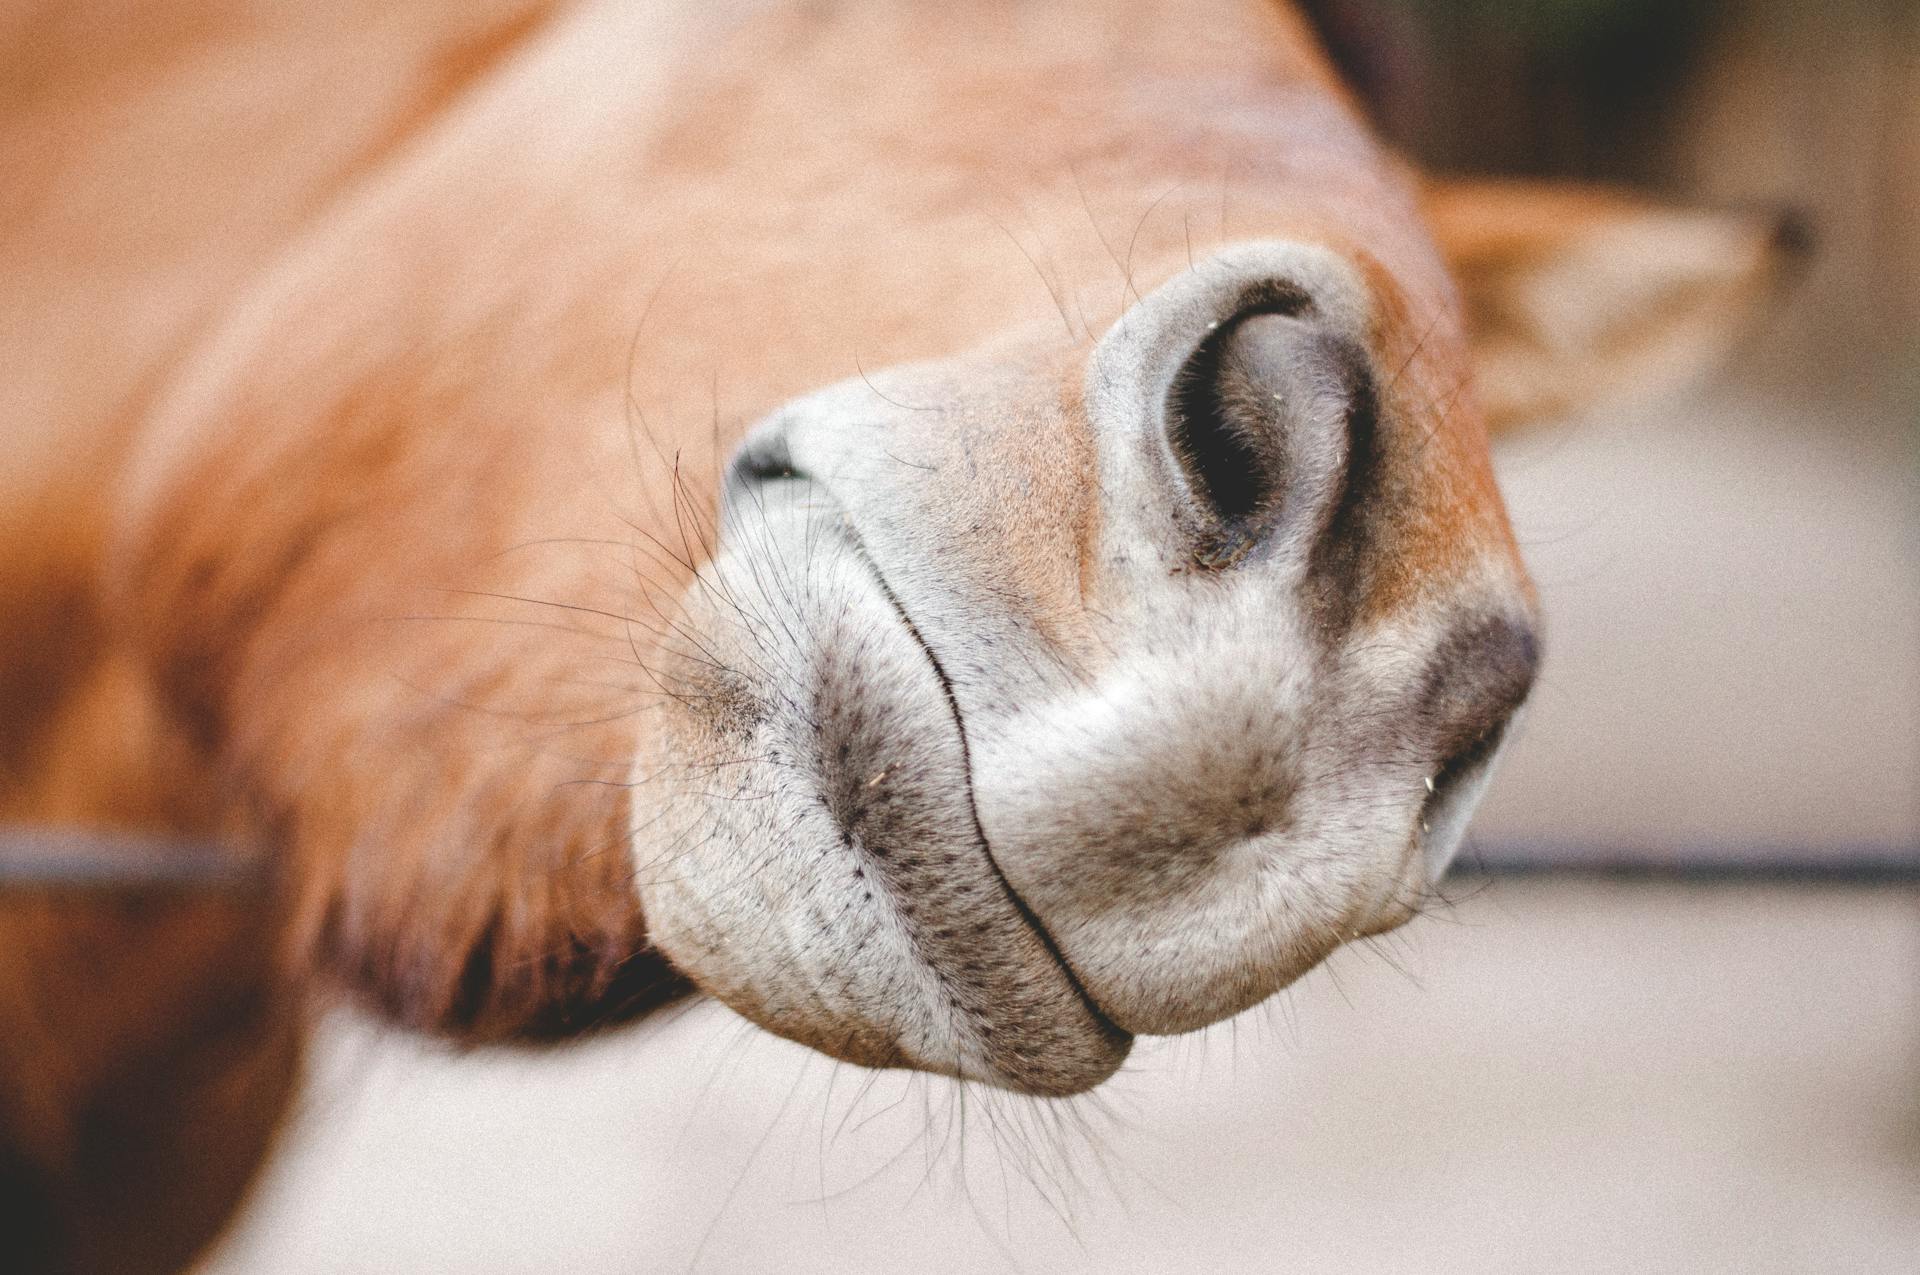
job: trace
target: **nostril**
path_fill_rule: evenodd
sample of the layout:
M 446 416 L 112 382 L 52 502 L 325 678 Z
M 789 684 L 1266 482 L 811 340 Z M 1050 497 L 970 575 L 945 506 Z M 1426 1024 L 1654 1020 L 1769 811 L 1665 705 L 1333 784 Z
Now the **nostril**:
M 1230 566 L 1283 522 L 1302 449 L 1333 439 L 1336 445 L 1314 447 L 1318 453 L 1337 452 L 1335 468 L 1344 467 L 1346 420 L 1351 404 L 1351 357 L 1343 344 L 1331 338 L 1314 318 L 1287 308 L 1261 307 L 1242 312 L 1203 339 L 1175 378 L 1166 408 L 1166 441 L 1184 479 L 1192 515 L 1195 562 L 1208 570 Z M 1330 467 L 1318 462 L 1306 467 L 1316 473 Z
M 806 477 L 795 465 L 788 436 L 784 430 L 771 426 L 762 426 L 738 447 L 727 469 L 723 489 L 729 492 L 743 492 L 763 483 Z
M 1454 630 L 1438 644 L 1428 666 L 1418 715 L 1441 744 L 1442 755 L 1451 756 L 1469 751 L 1479 740 L 1502 729 L 1530 692 L 1539 664 L 1539 641 L 1530 623 L 1501 615 L 1476 620 Z
M 1254 519 L 1278 491 L 1279 475 L 1271 441 L 1271 412 L 1262 404 L 1248 402 L 1224 373 L 1225 356 L 1245 320 L 1238 320 L 1205 340 L 1182 370 L 1175 385 L 1169 418 L 1169 443 L 1186 474 L 1193 493 L 1216 522 L 1228 527 Z

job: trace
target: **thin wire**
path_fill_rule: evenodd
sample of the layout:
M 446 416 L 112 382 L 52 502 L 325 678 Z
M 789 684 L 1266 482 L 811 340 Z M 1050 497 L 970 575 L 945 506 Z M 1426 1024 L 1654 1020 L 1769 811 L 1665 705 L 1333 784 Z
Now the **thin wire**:
M 0 828 L 0 891 L 33 891 L 232 890 L 257 888 L 265 884 L 266 868 L 259 859 L 206 843 L 104 831 L 20 826 Z

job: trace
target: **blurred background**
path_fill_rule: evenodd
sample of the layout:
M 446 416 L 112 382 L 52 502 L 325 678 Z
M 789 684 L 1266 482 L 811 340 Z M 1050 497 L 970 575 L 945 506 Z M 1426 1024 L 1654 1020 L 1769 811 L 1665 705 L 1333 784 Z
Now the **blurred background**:
M 1625 417 L 1545 428 L 1502 449 L 1503 479 L 1548 612 L 1548 662 L 1525 735 L 1475 825 L 1483 863 L 1558 860 L 1794 865 L 1819 871 L 1914 863 L 1920 840 L 1920 195 L 1920 4 L 1896 0 L 1314 0 L 1310 7 L 1388 136 L 1436 170 L 1623 182 L 1678 202 L 1723 206 L 1788 205 L 1805 213 L 1817 243 L 1809 269 L 1719 373 L 1678 400 L 1643 405 Z
M 1346 951 L 1269 1005 L 1195 1038 L 1142 1044 L 1124 1073 L 1090 1100 L 1048 1106 L 924 1077 L 860 1072 L 767 1037 L 710 1004 L 568 1051 L 457 1056 L 341 1017 L 326 1026 L 291 1136 L 206 1272 L 1095 1271 L 1920 1271 L 1920 4 L 1888 0 L 1315 0 L 1307 6 L 1392 141 L 1438 171 L 1619 180 L 1682 203 L 1796 205 L 1819 237 L 1807 274 L 1709 382 L 1616 416 L 1546 426 L 1502 446 L 1501 473 L 1549 618 L 1544 678 L 1442 907 L 1381 942 Z

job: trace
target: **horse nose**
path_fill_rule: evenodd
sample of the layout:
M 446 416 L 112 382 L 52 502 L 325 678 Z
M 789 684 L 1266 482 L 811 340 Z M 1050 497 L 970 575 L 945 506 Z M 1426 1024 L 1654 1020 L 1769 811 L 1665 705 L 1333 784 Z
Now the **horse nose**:
M 1348 265 L 1315 248 L 1274 243 L 1227 250 L 1137 303 L 1102 343 L 1090 371 L 1089 420 L 1098 450 L 1111 549 L 1136 562 L 1143 547 L 1150 558 L 1194 571 L 1223 571 L 1278 557 L 1303 564 L 1339 505 L 1357 426 L 1372 409 L 1372 370 L 1367 348 L 1371 309 L 1365 288 Z
M 1438 535 L 1419 515 L 1449 493 L 1418 470 L 1418 441 L 1393 409 L 1392 375 L 1374 361 L 1379 324 L 1359 270 L 1313 246 L 1272 241 L 1232 247 L 1167 283 L 1126 312 L 1094 352 L 1086 374 L 1085 419 L 1097 462 L 1099 516 L 1081 575 L 1097 604 L 1098 652 L 1077 681 L 1009 709 L 996 704 L 970 721 L 976 808 L 995 861 L 1109 1021 L 1136 1033 L 1189 1031 L 1255 1004 L 1418 893 L 1423 810 L 1438 837 L 1456 839 L 1499 734 L 1531 677 L 1531 632 L 1518 623 L 1467 631 L 1435 657 L 1436 620 L 1501 613 L 1459 579 L 1435 573 L 1428 589 L 1369 613 L 1355 602 L 1378 580 L 1421 568 L 1395 559 L 1397 521 Z

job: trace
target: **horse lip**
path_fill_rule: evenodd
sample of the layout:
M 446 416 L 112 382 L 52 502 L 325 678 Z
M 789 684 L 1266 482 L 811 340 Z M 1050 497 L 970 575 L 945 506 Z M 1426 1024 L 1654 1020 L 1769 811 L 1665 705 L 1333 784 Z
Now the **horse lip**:
M 869 571 L 910 638 L 923 653 L 939 685 L 954 726 L 961 752 L 967 809 L 981 854 L 1002 890 L 1061 971 L 1074 992 L 1102 1030 L 1121 1038 L 1130 1035 L 1116 1024 L 1092 996 L 1038 915 L 1010 882 L 997 859 L 980 818 L 974 784 L 971 750 L 964 715 L 952 682 L 940 658 L 882 572 L 844 505 L 835 504 L 842 510 L 848 542 Z
M 980 818 L 974 784 L 972 755 L 964 715 L 951 679 L 938 654 L 881 569 L 847 504 L 837 498 L 830 483 L 794 464 L 782 434 L 763 436 L 742 447 L 729 467 L 725 488 L 728 504 L 749 498 L 760 485 L 776 482 L 806 483 L 810 498 L 830 512 L 844 546 L 871 579 L 901 627 L 928 663 L 952 723 L 960 753 L 962 786 L 974 843 L 999 889 L 1040 944 L 1100 1034 L 1115 1042 L 1129 1041 L 1133 1034 L 1115 1023 L 1089 991 L 1037 913 L 1011 883 L 997 860 Z

